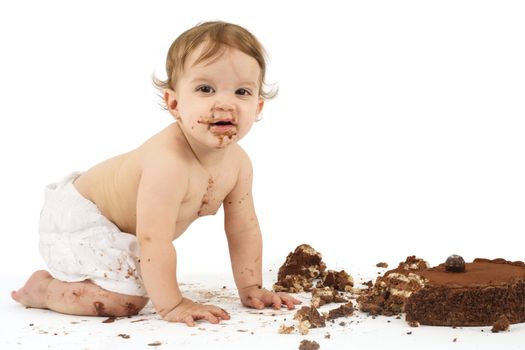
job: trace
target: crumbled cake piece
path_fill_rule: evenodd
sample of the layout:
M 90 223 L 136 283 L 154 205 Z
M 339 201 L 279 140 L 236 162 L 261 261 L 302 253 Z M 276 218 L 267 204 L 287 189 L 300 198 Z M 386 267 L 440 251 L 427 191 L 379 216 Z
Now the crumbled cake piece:
M 326 270 L 326 266 L 322 259 L 321 254 L 307 244 L 302 244 L 296 248 L 294 252 L 289 253 L 284 264 L 280 268 L 278 272 L 278 280 L 273 287 L 274 291 L 290 292 L 291 293 L 306 291 L 310 291 L 312 286 L 312 281 L 317 278 Z
M 303 306 L 302 308 L 298 310 L 294 316 L 294 318 L 300 322 L 307 320 L 310 324 L 310 328 L 320 328 L 326 326 L 325 319 L 319 314 L 318 310 L 314 307 Z
M 367 288 L 371 288 L 373 287 L 373 283 L 372 280 L 369 280 L 369 281 L 361 283 L 363 285 L 369 287 Z
M 495 333 L 502 331 L 506 331 L 509 330 L 510 324 L 509 320 L 508 319 L 505 315 L 503 315 L 498 318 L 498 319 L 493 325 L 491 330 L 494 334 Z
M 299 350 L 318 350 L 320 349 L 320 345 L 317 342 L 313 341 L 306 340 L 302 340 L 300 343 Z
M 311 325 L 309 321 L 308 320 L 304 320 L 299 322 L 298 329 L 301 335 L 307 335 L 309 332 L 310 327 L 311 329 Z
M 343 270 L 338 272 L 333 270 L 329 270 L 322 275 L 322 282 L 323 286 L 328 287 L 333 287 L 335 290 L 351 292 L 354 285 L 353 278 L 347 273 Z
M 376 264 L 376 267 L 383 268 L 388 268 L 388 264 L 385 262 L 380 262 Z
M 416 270 L 414 271 L 422 270 L 430 268 L 430 265 L 425 260 L 417 258 L 416 256 L 410 256 L 406 258 L 405 262 L 400 262 L 398 268 L 401 268 L 405 270 Z
M 392 273 L 378 278 L 374 286 L 370 288 L 357 298 L 358 302 L 362 311 L 368 312 L 373 315 L 383 315 L 390 316 L 404 312 L 404 308 L 406 300 L 413 292 L 423 288 L 425 281 L 421 276 L 411 273 L 407 276 L 399 273 Z
M 352 315 L 354 311 L 354 309 L 353 305 L 350 301 L 349 303 L 341 305 L 341 306 L 335 309 L 330 310 L 326 318 L 329 320 L 332 320 L 341 317 L 347 317 Z
M 279 280 L 288 275 L 301 275 L 312 279 L 317 277 L 326 270 L 326 266 L 322 260 L 322 255 L 310 246 L 306 244 L 302 244 L 296 248 L 294 252 L 290 253 L 287 257 L 284 265 L 279 269 L 278 276 Z
M 406 274 L 388 271 L 384 276 L 378 277 L 374 285 L 360 295 L 357 300 L 362 311 L 367 312 L 372 315 L 379 315 L 392 316 L 404 312 L 405 303 L 412 293 L 423 288 L 426 282 L 424 278 L 414 273 L 410 272 Z M 405 262 L 401 262 L 397 270 L 408 271 L 417 271 L 429 267 L 427 262 L 414 256 L 409 256 Z
M 342 296 L 335 290 L 331 287 L 326 287 L 322 288 L 316 288 L 312 289 L 312 298 L 311 305 L 317 308 L 323 305 L 334 302 L 337 303 L 348 302 L 348 300 Z
M 290 334 L 294 331 L 295 327 L 293 326 L 286 326 L 285 324 L 281 324 L 281 325 L 278 331 L 281 334 Z
M 273 290 L 276 292 L 280 292 L 295 293 L 306 292 L 311 291 L 312 287 L 312 281 L 308 279 L 303 276 L 297 275 L 288 275 L 273 285 Z

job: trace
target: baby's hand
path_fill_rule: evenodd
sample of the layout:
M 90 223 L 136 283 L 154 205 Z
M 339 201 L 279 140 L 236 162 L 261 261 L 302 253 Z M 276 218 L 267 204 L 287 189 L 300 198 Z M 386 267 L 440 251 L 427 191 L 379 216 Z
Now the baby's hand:
M 274 309 L 280 309 L 281 305 L 286 305 L 290 311 L 291 310 L 294 309 L 296 304 L 301 304 L 300 301 L 292 297 L 286 293 L 281 292 L 275 293 L 267 290 L 258 286 L 250 286 L 239 291 L 240 298 L 243 305 L 257 309 L 262 309 L 268 306 L 272 306 L 273 304 Z
M 185 323 L 191 327 L 195 326 L 195 320 L 205 319 L 214 324 L 218 324 L 222 318 L 222 320 L 229 320 L 230 318 L 229 314 L 224 309 L 211 305 L 205 305 L 196 303 L 188 299 L 183 298 L 182 302 L 176 307 L 164 316 L 163 319 L 170 322 L 178 322 Z

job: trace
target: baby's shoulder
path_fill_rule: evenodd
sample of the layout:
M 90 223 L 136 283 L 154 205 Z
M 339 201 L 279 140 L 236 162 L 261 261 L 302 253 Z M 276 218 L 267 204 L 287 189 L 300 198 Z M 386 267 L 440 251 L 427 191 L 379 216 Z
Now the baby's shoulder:
M 156 135 L 141 146 L 136 151 L 136 155 L 135 159 L 142 171 L 157 172 L 173 175 L 174 171 L 180 176 L 187 172 L 189 167 L 189 157 L 178 144 L 160 135 Z
M 248 154 L 240 145 L 237 144 L 232 147 L 229 157 L 230 166 L 235 169 L 238 173 L 246 171 L 252 171 L 252 165 L 251 160 Z

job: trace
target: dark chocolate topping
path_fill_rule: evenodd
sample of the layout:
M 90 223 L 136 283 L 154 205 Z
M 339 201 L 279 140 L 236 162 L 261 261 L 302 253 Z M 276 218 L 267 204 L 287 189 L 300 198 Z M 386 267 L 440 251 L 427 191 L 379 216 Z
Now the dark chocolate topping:
M 447 272 L 445 264 L 441 264 L 436 267 L 419 271 L 416 273 L 428 279 L 428 284 L 435 285 L 443 285 L 451 288 L 458 287 L 495 286 L 511 283 L 521 279 L 525 279 L 525 265 L 521 262 L 510 262 L 503 259 L 490 260 L 477 258 L 471 263 L 466 263 L 465 269 L 465 273 L 453 273 Z

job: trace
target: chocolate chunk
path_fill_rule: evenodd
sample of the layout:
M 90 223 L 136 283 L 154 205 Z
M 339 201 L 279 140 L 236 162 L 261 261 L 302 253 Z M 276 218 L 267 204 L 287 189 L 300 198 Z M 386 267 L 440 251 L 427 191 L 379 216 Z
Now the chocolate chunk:
M 455 254 L 450 256 L 446 259 L 445 266 L 446 271 L 451 272 L 465 272 L 465 263 L 464 259 L 460 256 Z
M 510 323 L 508 319 L 505 315 L 503 315 L 498 318 L 498 319 L 493 325 L 492 329 L 490 330 L 494 333 L 496 333 L 502 331 L 506 331 L 509 329 L 510 325 Z
M 299 350 L 317 350 L 321 347 L 320 346 L 317 342 L 313 341 L 306 340 L 302 340 L 300 343 Z

